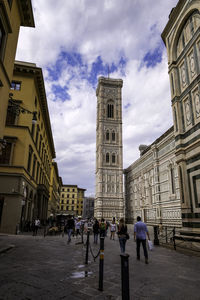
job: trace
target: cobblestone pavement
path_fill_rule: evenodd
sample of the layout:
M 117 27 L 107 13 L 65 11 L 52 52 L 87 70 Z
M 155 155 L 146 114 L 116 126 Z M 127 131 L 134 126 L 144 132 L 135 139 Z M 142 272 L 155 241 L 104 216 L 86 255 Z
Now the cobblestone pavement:
M 0 299 L 7 299 L 11 300 L 20 299 L 42 299 L 46 300 L 65 299 L 71 300 L 82 299 L 104 299 L 117 300 L 121 299 L 121 270 L 119 244 L 118 240 L 113 241 L 106 237 L 105 240 L 104 279 L 102 292 L 98 290 L 99 266 L 99 256 L 94 263 L 91 253 L 89 253 L 89 263 L 85 266 L 85 246 L 79 243 L 80 239 L 72 238 L 72 242 L 68 245 L 66 236 L 49 236 L 45 237 L 41 236 L 34 237 L 29 235 L 0 235 Z M 183 299 L 193 300 L 200 299 L 199 284 L 200 286 L 200 257 L 190 256 L 168 249 L 159 246 L 149 253 L 149 264 L 145 265 L 143 255 L 141 255 L 141 261 L 136 261 L 136 255 L 135 244 L 131 235 L 131 239 L 127 241 L 126 252 L 130 255 L 129 260 L 129 268 L 130 300 L 147 299 L 160 300 L 168 299 L 185 300 Z M 98 254 L 99 246 L 93 245 L 93 238 L 91 235 L 90 242 L 94 254 Z

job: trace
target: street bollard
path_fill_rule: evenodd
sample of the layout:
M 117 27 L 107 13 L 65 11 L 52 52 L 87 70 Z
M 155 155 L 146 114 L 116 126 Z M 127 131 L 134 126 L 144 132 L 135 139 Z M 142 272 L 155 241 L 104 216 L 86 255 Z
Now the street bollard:
M 130 299 L 129 290 L 129 263 L 128 258 L 129 260 L 129 255 L 124 253 L 125 254 L 120 254 L 121 258 L 121 274 L 122 292 L 122 300 L 128 300 Z
M 165 227 L 165 231 L 166 241 L 166 245 L 168 242 L 167 231 L 167 227 Z
M 174 250 L 176 250 L 175 236 L 175 226 L 173 229 L 173 240 Z
M 89 245 L 89 238 L 90 232 L 88 229 L 87 234 L 86 248 L 86 255 L 85 260 L 85 264 L 88 264 L 88 259 Z
M 103 291 L 103 277 L 104 261 L 104 237 L 100 237 L 100 252 L 99 267 L 99 291 Z
M 154 226 L 154 245 L 159 245 L 158 232 L 158 226 Z

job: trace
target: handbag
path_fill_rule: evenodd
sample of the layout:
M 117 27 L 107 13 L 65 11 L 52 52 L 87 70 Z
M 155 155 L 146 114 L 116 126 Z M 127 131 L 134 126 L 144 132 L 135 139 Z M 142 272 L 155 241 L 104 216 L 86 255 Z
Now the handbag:
M 131 238 L 130 237 L 128 233 L 126 233 L 126 238 L 127 240 Z
M 151 252 L 153 249 L 153 242 L 150 240 L 148 240 L 148 247 Z

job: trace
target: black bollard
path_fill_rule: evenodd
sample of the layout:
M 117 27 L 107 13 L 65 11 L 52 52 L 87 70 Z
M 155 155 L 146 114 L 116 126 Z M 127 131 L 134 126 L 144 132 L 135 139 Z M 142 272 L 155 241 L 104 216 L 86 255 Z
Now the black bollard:
M 100 252 L 99 267 L 99 291 L 103 291 L 103 277 L 104 261 L 104 237 L 100 237 Z
M 88 264 L 88 259 L 89 245 L 89 238 L 90 232 L 88 229 L 87 234 L 86 248 L 86 255 L 85 260 L 85 264 Z
M 174 250 L 176 250 L 175 236 L 175 226 L 173 229 L 173 240 Z
M 165 231 L 166 241 L 166 245 L 168 242 L 167 231 L 167 227 L 165 227 Z
M 122 300 L 128 300 L 130 299 L 129 290 L 129 260 L 128 262 L 129 255 L 124 253 L 125 254 L 120 254 L 121 258 L 121 274 L 122 292 Z
M 159 245 L 158 232 L 158 226 L 154 226 L 154 245 Z

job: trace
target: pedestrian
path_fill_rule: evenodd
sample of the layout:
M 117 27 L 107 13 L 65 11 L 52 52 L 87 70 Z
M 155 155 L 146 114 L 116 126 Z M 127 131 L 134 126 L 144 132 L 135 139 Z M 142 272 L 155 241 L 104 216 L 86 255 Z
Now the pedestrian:
M 117 228 L 114 218 L 110 225 L 110 239 L 113 239 L 114 241 L 115 237 L 116 228 Z
M 40 221 L 38 217 L 37 217 L 34 223 L 34 228 L 33 235 L 36 236 L 39 228 L 40 226 Z
M 80 217 L 77 221 L 76 219 L 75 226 L 76 238 L 79 234 L 80 235 L 81 222 Z
M 93 227 L 94 240 L 94 244 L 97 244 L 98 242 L 99 228 L 99 223 L 97 219 L 96 219 L 94 224 Z
M 74 230 L 74 225 L 75 227 L 74 220 L 70 214 L 68 217 L 68 219 L 66 225 L 66 229 L 68 237 L 68 239 L 67 243 L 69 244 L 71 241 L 71 235 Z
M 99 225 L 100 231 L 100 237 L 105 237 L 106 231 L 106 224 L 104 218 L 102 218 Z
M 121 252 L 121 253 L 125 253 L 125 249 L 127 238 L 127 225 L 126 225 L 124 220 L 122 217 L 119 221 L 118 230 L 117 234 L 118 234 L 119 241 Z
M 142 243 L 145 260 L 145 263 L 148 264 L 148 254 L 146 244 L 146 234 L 148 238 L 149 241 L 150 239 L 150 238 L 148 230 L 146 224 L 141 221 L 141 217 L 139 215 L 137 218 L 137 222 L 134 226 L 134 239 L 136 242 L 136 248 L 137 256 L 137 260 L 140 260 L 140 244 Z

